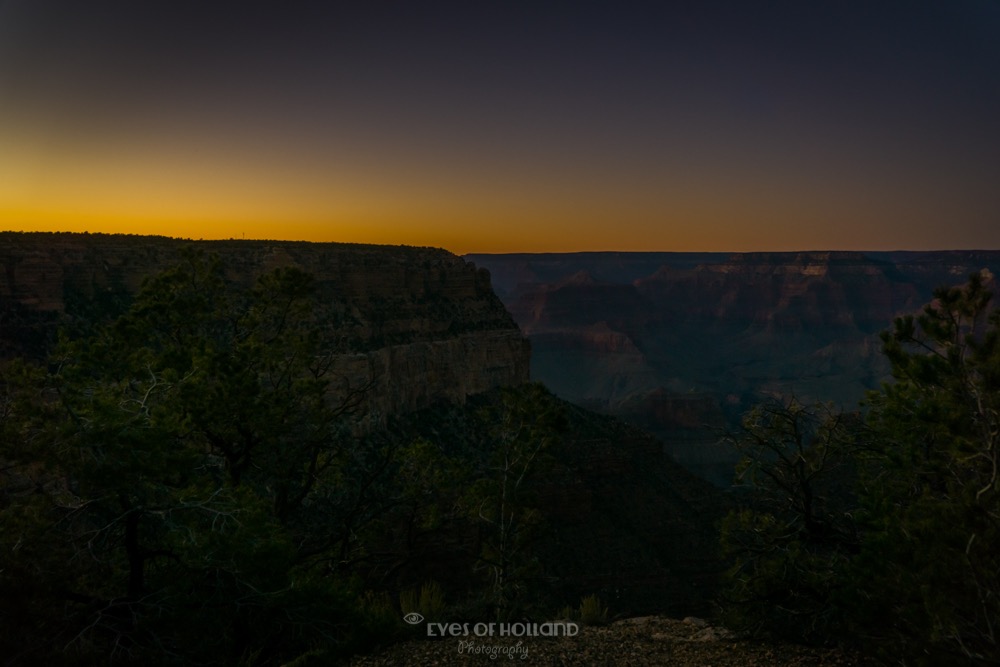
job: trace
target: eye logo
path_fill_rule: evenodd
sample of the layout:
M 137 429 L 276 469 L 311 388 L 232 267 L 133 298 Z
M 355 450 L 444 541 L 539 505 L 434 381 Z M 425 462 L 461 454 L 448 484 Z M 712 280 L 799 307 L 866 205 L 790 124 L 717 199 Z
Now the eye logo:
M 414 625 L 418 624 L 424 620 L 424 617 L 420 614 L 416 612 L 411 612 L 404 616 L 403 620 L 409 624 Z

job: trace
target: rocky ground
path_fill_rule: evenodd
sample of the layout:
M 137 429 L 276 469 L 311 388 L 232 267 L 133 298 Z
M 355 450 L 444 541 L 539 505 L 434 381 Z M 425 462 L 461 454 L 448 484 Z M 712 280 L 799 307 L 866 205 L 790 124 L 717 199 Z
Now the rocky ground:
M 435 666 L 518 663 L 534 667 L 583 666 L 762 667 L 849 666 L 853 667 L 872 666 L 877 663 L 838 650 L 810 648 L 786 644 L 771 644 L 738 638 L 725 629 L 711 626 L 703 620 L 690 617 L 682 620 L 653 617 L 641 617 L 617 621 L 604 627 L 583 627 L 577 636 L 549 637 L 487 637 L 465 636 L 434 640 L 411 641 L 393 646 L 372 655 L 357 657 L 350 662 L 351 667 L 380 667 L 400 665 Z

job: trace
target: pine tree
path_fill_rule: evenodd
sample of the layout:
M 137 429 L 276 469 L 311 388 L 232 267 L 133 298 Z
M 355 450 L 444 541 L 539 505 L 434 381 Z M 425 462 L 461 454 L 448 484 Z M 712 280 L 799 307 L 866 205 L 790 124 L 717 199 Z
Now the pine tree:
M 292 267 L 270 271 L 249 288 L 230 282 L 220 261 L 192 253 L 179 265 L 147 281 L 124 316 L 81 339 L 62 341 L 45 371 L 9 373 L 2 386 L 9 392 L 0 458 L 7 470 L 0 513 L 4 551 L 0 580 L 5 592 L 32 595 L 28 638 L 47 634 L 26 660 L 30 662 L 102 658 L 113 663 L 229 663 L 289 659 L 318 645 L 335 646 L 348 635 L 352 611 L 344 583 L 315 565 L 339 558 L 343 542 L 355 539 L 335 528 L 356 509 L 356 499 L 336 483 L 365 457 L 344 426 L 352 401 L 328 392 L 330 357 L 323 348 L 310 276 Z M 22 607 L 8 599 L 3 606 L 5 617 L 15 618 Z
M 874 453 L 865 466 L 862 489 L 865 506 L 865 545 L 854 572 L 858 609 L 862 611 L 857 632 L 869 635 L 895 657 L 903 656 L 911 664 L 942 664 L 961 660 L 969 664 L 1000 664 L 1000 496 L 1000 312 L 992 308 L 987 275 L 975 274 L 964 287 L 937 289 L 934 301 L 917 317 L 898 318 L 892 331 L 883 335 L 886 353 L 891 362 L 894 381 L 870 397 Z

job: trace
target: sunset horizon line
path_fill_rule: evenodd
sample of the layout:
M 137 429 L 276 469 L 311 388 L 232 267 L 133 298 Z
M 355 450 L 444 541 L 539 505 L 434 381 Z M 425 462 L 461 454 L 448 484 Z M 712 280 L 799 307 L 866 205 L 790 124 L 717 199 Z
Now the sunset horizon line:
M 443 250 L 457 256 L 478 255 L 527 255 L 612 254 L 727 254 L 742 255 L 759 253 L 776 254 L 843 253 L 911 253 L 934 252 L 1000 252 L 1000 247 L 945 246 L 937 247 L 873 247 L 806 246 L 787 248 L 763 246 L 739 249 L 727 248 L 695 248 L 674 249 L 668 248 L 590 247 L 575 249 L 540 249 L 454 250 L 445 245 L 429 243 L 268 237 L 258 236 L 222 236 L 198 237 L 150 232 L 127 232 L 62 229 L 19 229 L 7 228 L 0 230 L 2 234 L 19 234 L 97 236 L 115 236 L 162 239 L 173 241 L 197 243 L 213 243 L 239 241 L 263 243 L 313 244 L 401 247 L 423 248 Z

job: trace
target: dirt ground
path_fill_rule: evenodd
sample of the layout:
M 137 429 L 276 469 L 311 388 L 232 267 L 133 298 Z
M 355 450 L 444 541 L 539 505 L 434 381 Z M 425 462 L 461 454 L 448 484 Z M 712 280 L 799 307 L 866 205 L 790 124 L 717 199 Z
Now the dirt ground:
M 349 663 L 352 667 L 484 665 L 517 664 L 535 667 L 577 666 L 761 667 L 849 666 L 853 667 L 870 666 L 876 663 L 832 649 L 819 649 L 786 644 L 772 644 L 741 639 L 722 628 L 713 627 L 701 619 L 691 618 L 680 620 L 657 617 L 641 617 L 617 621 L 604 627 L 582 627 L 576 636 L 546 637 L 477 636 L 473 634 L 406 642 L 367 656 L 357 657 Z

